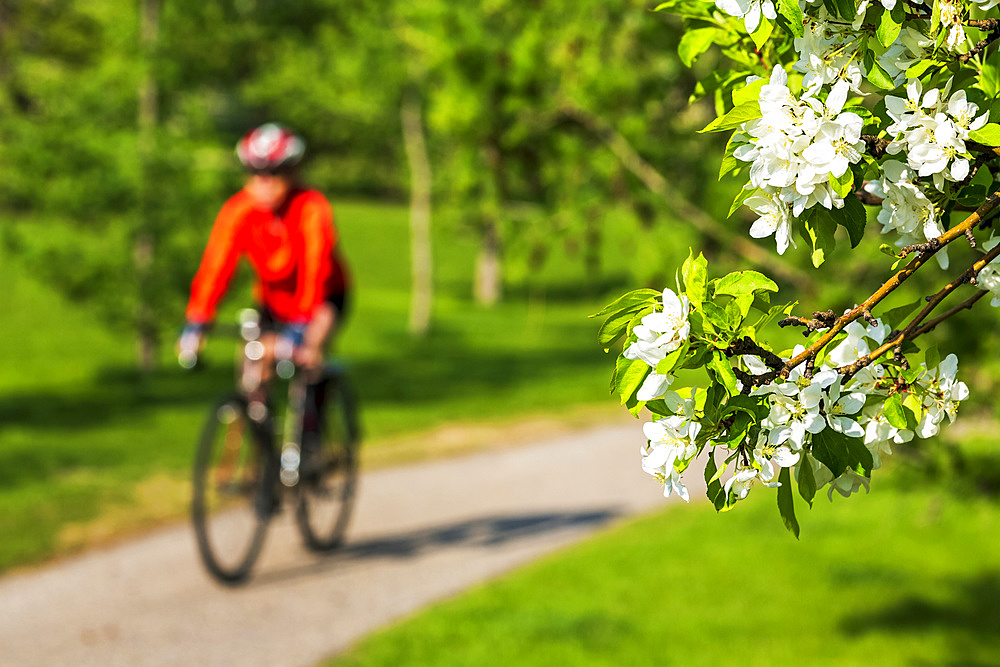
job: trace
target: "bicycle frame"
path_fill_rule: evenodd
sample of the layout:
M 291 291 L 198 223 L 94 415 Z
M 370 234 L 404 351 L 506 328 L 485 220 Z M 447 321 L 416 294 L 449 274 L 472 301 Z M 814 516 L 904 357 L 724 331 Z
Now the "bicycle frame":
M 306 372 L 298 372 L 291 358 L 291 348 L 278 341 L 275 345 L 275 374 L 288 381 L 288 397 L 281 432 L 281 448 L 279 456 L 279 478 L 283 486 L 290 488 L 296 486 L 299 480 L 299 469 L 301 462 L 301 441 L 306 399 Z M 266 349 L 261 339 L 263 334 L 260 326 L 259 313 L 252 309 L 245 309 L 240 314 L 240 336 L 244 340 L 242 361 L 239 365 L 239 387 L 247 395 L 249 416 L 261 425 L 265 425 L 270 411 L 268 404 L 268 378 L 265 355 Z M 273 436 L 275 430 L 269 427 L 268 432 Z

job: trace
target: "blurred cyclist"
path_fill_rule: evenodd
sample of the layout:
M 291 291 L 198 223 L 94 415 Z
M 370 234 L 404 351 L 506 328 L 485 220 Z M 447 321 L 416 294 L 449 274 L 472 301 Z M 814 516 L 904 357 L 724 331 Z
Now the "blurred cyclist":
M 302 139 L 280 124 L 267 123 L 247 133 L 237 144 L 236 154 L 248 173 L 244 187 L 226 202 L 216 219 L 192 287 L 186 314 L 186 324 L 178 345 L 182 355 L 195 352 L 202 346 L 204 331 L 215 317 L 217 304 L 225 292 L 240 257 L 247 256 L 257 275 L 254 295 L 261 309 L 262 329 L 272 331 L 262 339 L 268 352 L 267 359 L 272 359 L 278 331 L 278 346 L 294 350 L 294 361 L 309 370 L 321 367 L 327 340 L 344 315 L 349 285 L 348 275 L 338 251 L 338 238 L 329 201 L 319 192 L 298 185 L 297 168 L 306 150 Z

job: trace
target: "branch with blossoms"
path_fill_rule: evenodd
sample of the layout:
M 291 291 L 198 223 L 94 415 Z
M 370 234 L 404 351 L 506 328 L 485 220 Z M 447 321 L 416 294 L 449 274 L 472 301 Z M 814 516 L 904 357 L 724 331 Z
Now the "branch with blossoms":
M 685 25 L 678 54 L 689 67 L 708 49 L 718 49 L 726 64 L 701 80 L 692 97 L 713 97 L 718 116 L 701 131 L 730 133 L 719 176 L 745 179 L 729 214 L 745 206 L 756 215 L 747 233 L 755 239 L 774 238 L 777 254 L 804 250 L 817 270 L 832 256 L 840 227 L 853 249 L 875 235 L 869 218 L 878 220 L 880 249 L 894 262 L 886 282 L 845 312 L 817 309 L 809 318 L 794 313 L 795 305 L 771 303 L 779 287 L 766 275 L 746 270 L 711 279 L 706 258 L 693 252 L 681 268 L 677 284 L 662 291 L 636 290 L 605 308 L 598 339 L 605 348 L 622 343 L 612 377 L 611 390 L 634 415 L 650 413 L 641 467 L 663 483 L 665 495 L 689 496 L 682 477 L 698 454 L 707 452 L 705 472 L 709 498 L 721 512 L 732 508 L 757 485 L 777 488 L 779 511 L 788 529 L 799 535 L 793 490 L 810 505 L 821 488 L 847 496 L 869 485 L 870 476 L 895 445 L 935 435 L 943 423 L 952 421 L 969 390 L 957 377 L 958 359 L 953 353 L 941 359 L 934 344 L 920 346 L 939 324 L 992 296 L 990 305 L 1000 307 L 1000 239 L 987 232 L 1000 208 L 1000 124 L 990 123 L 988 110 L 1000 93 L 996 72 L 1000 58 L 992 47 L 1000 36 L 1000 21 L 985 16 L 1000 0 L 823 0 L 669 0 L 659 8 L 680 15 Z M 884 301 L 918 271 L 951 271 L 922 303 L 886 311 Z M 777 349 L 767 340 L 767 327 L 800 326 L 806 341 L 791 349 Z M 951 269 L 952 258 L 974 255 L 959 271 Z M 950 245 L 962 238 L 969 249 Z M 975 292 L 958 297 L 967 284 Z

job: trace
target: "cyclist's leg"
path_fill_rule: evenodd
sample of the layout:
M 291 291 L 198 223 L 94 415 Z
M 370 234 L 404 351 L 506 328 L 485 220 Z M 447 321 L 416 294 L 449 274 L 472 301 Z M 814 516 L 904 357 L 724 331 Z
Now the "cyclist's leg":
M 340 329 L 347 300 L 346 294 L 342 292 L 329 296 L 318 309 L 306 331 L 307 345 L 311 340 L 325 354 L 334 335 Z M 316 446 L 323 426 L 320 422 L 326 397 L 327 382 L 323 375 L 323 370 L 322 366 L 314 370 L 315 375 L 307 386 L 306 400 L 303 427 L 303 441 L 304 455 L 308 456 L 308 450 Z

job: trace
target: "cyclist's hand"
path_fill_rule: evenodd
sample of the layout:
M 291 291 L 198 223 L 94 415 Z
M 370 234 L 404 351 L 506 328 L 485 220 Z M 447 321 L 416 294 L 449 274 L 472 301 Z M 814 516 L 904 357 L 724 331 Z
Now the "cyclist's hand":
M 204 342 L 204 325 L 193 323 L 188 323 L 184 328 L 178 340 L 176 348 L 179 363 L 183 368 L 190 369 L 194 367 L 197 363 L 199 354 Z
M 296 349 L 295 354 L 295 360 L 298 365 L 306 369 L 313 370 L 321 367 L 324 361 L 322 351 L 314 345 L 306 344 Z

